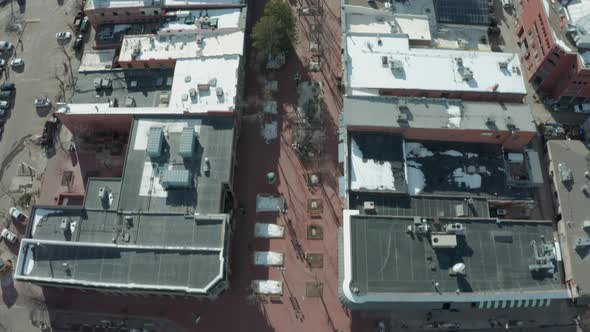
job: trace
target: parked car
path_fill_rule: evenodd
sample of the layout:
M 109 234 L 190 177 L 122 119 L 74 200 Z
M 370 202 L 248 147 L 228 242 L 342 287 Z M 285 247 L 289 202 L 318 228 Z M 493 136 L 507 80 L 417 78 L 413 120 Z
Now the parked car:
M 46 96 L 38 96 L 40 97 L 35 97 L 33 104 L 35 107 L 40 108 L 47 107 L 51 105 L 51 103 L 48 97 Z
M 579 113 L 590 113 L 590 104 L 577 104 L 579 105 L 574 105 L 574 112 Z
M 57 33 L 56 34 L 56 38 L 58 41 L 62 41 L 69 40 L 71 37 L 71 33 L 69 32 L 59 32 Z
M 0 59 L 0 67 L 4 67 L 6 64 L 6 60 L 4 59 Z
M 9 108 L 10 106 L 10 102 L 6 100 L 0 100 L 0 109 L 5 110 Z
M 15 90 L 15 84 L 12 82 L 6 82 L 6 81 L 0 84 L 0 91 L 11 90 Z
M 83 43 L 83 37 L 80 33 L 80 35 L 78 35 L 74 41 L 73 46 L 72 46 L 74 50 L 78 50 L 82 47 Z
M 12 98 L 13 92 L 12 90 L 4 90 L 0 91 L 0 100 L 4 100 L 4 101 Z
M 24 66 L 24 60 L 20 58 L 14 58 L 11 62 L 11 66 L 14 67 L 20 67 Z
M 1 231 L 0 236 L 1 237 L 12 243 L 14 243 L 18 240 L 17 235 L 6 228 Z
M 88 30 L 89 26 L 89 21 L 87 16 L 86 16 L 82 18 L 80 25 L 80 32 L 84 33 L 85 32 Z
M 5 51 L 11 50 L 13 47 L 14 46 L 10 43 L 6 41 L 0 41 L 0 51 L 4 52 Z
M 16 207 L 12 207 L 9 209 L 9 213 L 12 218 L 17 221 L 24 225 L 25 224 L 26 224 L 28 220 L 28 216 L 27 216 L 23 213 L 17 208 Z

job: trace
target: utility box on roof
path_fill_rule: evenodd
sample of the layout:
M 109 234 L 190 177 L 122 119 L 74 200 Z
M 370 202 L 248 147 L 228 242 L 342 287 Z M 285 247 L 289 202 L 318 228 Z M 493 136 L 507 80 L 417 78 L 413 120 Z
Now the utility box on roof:
M 183 169 L 173 169 L 171 170 L 164 170 L 161 177 L 161 184 L 164 188 L 169 189 L 179 189 L 188 188 L 192 187 L 192 180 L 191 175 L 189 170 Z
M 182 131 L 180 136 L 179 145 L 179 154 L 185 159 L 191 159 L 193 155 L 194 150 L 195 136 L 195 132 L 193 127 L 185 127 Z
M 162 154 L 164 139 L 164 135 L 163 128 L 159 127 L 151 127 L 148 132 L 147 151 L 148 156 L 152 158 L 159 158 Z

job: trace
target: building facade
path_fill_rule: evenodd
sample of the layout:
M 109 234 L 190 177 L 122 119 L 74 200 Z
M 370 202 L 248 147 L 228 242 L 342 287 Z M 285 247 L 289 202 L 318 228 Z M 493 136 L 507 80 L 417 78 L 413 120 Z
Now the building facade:
M 569 14 L 569 8 L 556 3 L 539 0 L 517 1 L 520 14 L 516 28 L 516 32 L 519 42 L 521 59 L 525 76 L 542 95 L 552 100 L 562 107 L 566 107 L 590 101 L 590 69 L 585 62 L 585 51 L 580 47 L 586 47 L 584 38 L 572 31 L 568 31 L 566 26 L 575 27 L 577 23 L 573 16 Z

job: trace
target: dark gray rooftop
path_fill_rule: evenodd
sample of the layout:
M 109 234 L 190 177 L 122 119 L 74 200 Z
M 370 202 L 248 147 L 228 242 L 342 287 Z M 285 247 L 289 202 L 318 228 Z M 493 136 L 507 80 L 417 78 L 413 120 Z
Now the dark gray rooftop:
M 121 179 L 105 178 L 89 178 L 84 208 L 35 207 L 32 214 L 33 224 L 29 240 L 23 240 L 16 270 L 16 279 L 100 287 L 167 290 L 203 294 L 217 294 L 222 288 L 219 281 L 226 277 L 225 271 L 228 240 L 228 215 L 224 213 L 224 185 L 229 184 L 232 170 L 233 117 L 203 116 L 141 117 L 134 122 L 123 175 Z M 160 183 L 161 171 L 170 169 L 188 169 L 193 176 L 191 189 L 164 189 Z M 149 129 L 155 126 L 164 128 L 166 140 L 163 155 L 158 158 L 150 158 L 146 153 Z M 181 131 L 188 126 L 195 129 L 197 136 L 193 158 L 187 159 L 178 154 Z M 208 158 L 209 171 L 203 170 L 203 159 Z M 100 198 L 101 187 L 108 193 Z
M 135 101 L 136 107 L 156 107 L 164 103 L 160 98 L 170 93 L 174 71 L 173 69 L 143 69 L 118 69 L 106 71 L 80 73 L 78 76 L 74 93 L 71 103 L 89 104 L 96 103 L 107 103 L 116 99 L 118 103 L 119 107 L 125 107 L 126 97 L 132 97 Z M 97 90 L 94 85 L 97 78 L 102 79 L 107 78 L 111 79 L 112 88 Z
M 89 178 L 87 182 L 86 191 L 91 194 L 85 196 L 84 205 L 85 208 L 91 210 L 97 209 L 102 210 L 116 211 L 118 208 L 119 196 L 121 185 L 121 178 Z M 100 188 L 105 188 L 108 192 L 112 193 L 113 197 L 112 202 L 108 204 L 100 199 L 98 195 Z
M 428 194 L 461 195 L 514 199 L 530 199 L 532 195 L 530 189 L 508 186 L 507 171 L 505 167 L 503 152 L 500 145 L 475 144 L 462 142 L 458 143 L 450 142 L 410 142 L 406 141 L 406 160 L 409 166 L 418 164 L 425 177 L 425 186 L 422 192 Z M 462 174 L 467 174 L 470 166 L 476 170 L 476 175 L 481 178 L 481 186 L 470 188 L 456 179 L 455 173 L 458 169 Z M 418 143 L 432 153 L 427 155 L 419 155 L 411 154 L 407 144 Z M 462 155 L 452 154 L 456 151 Z
M 399 135 L 375 132 L 364 132 L 350 131 L 349 136 L 349 187 L 353 192 L 368 191 L 390 193 L 409 193 L 413 195 L 431 195 L 471 197 L 482 197 L 500 199 L 508 199 L 531 200 L 533 191 L 529 188 L 509 184 L 508 175 L 511 170 L 506 169 L 505 155 L 500 145 L 480 144 L 460 142 L 426 141 L 404 141 Z M 367 177 L 374 171 L 372 167 L 366 167 L 358 161 L 358 166 L 353 165 L 353 156 L 351 151 L 353 142 L 357 145 L 362 153 L 363 160 L 370 159 L 377 164 L 389 163 L 395 180 L 395 190 L 367 190 L 352 188 L 351 184 L 356 177 L 360 178 Z M 409 177 L 416 177 L 416 169 L 421 173 L 424 179 L 424 186 L 417 194 L 411 183 L 418 182 Z
M 27 276 L 32 277 L 54 279 L 64 279 L 74 283 L 78 282 L 93 283 L 98 287 L 104 286 L 113 287 L 124 287 L 128 284 L 133 284 L 138 288 L 171 287 L 204 288 L 220 274 L 220 252 L 214 250 L 208 251 L 188 249 L 184 250 L 178 249 L 169 250 L 165 249 L 137 248 L 106 246 L 98 244 L 88 246 L 65 242 L 59 243 L 43 243 L 39 245 L 29 242 L 22 244 L 34 249 L 26 253 L 34 257 L 34 266 L 31 272 Z
M 160 121 L 156 118 L 148 118 L 134 122 L 130 144 L 123 176 L 124 180 L 121 190 L 121 199 L 119 203 L 119 209 L 125 211 L 137 211 L 165 213 L 221 213 L 223 199 L 222 195 L 224 182 L 229 184 L 232 166 L 232 156 L 234 131 L 233 118 L 229 117 L 213 117 L 178 118 L 173 121 Z M 143 127 L 141 134 L 145 136 L 145 129 L 152 125 L 162 125 L 166 123 L 181 123 L 191 126 L 197 127 L 196 151 L 193 159 L 184 159 L 179 155 L 181 133 L 182 127 L 168 133 L 165 145 L 167 150 L 165 157 L 159 160 L 153 160 L 147 156 L 145 148 L 137 149 L 138 142 L 147 138 L 138 136 L 138 126 Z M 152 193 L 142 192 L 142 182 L 151 182 L 150 176 L 154 176 L 154 181 L 158 181 L 160 171 L 168 168 L 179 169 L 189 169 L 193 177 L 194 186 L 189 189 L 168 190 L 166 196 L 158 195 L 152 184 Z M 204 158 L 208 158 L 211 170 L 207 173 L 203 171 Z M 146 165 L 151 165 L 152 171 L 145 170 Z
M 429 237 L 413 236 L 406 232 L 407 227 L 413 224 L 413 218 L 402 218 L 367 216 L 351 216 L 352 278 L 354 285 L 359 288 L 359 295 L 371 293 L 436 293 L 432 280 L 439 283 L 438 290 L 442 293 L 454 293 L 458 288 L 462 293 L 477 292 L 524 291 L 529 290 L 536 291 L 562 289 L 563 285 L 558 277 L 559 273 L 551 274 L 531 273 L 528 266 L 535 263 L 531 241 L 542 242 L 542 237 L 549 242 L 553 242 L 552 227 L 550 223 L 519 223 L 513 222 L 498 224 L 493 220 L 459 220 L 465 227 L 465 236 L 458 235 L 456 248 L 435 249 L 431 246 Z M 449 270 L 455 263 L 463 262 L 466 266 L 466 274 L 464 279 L 449 275 Z M 441 224 L 451 221 L 440 219 Z
M 428 196 L 424 195 L 418 196 L 397 195 L 389 194 L 361 192 L 350 193 L 350 209 L 359 211 L 364 214 L 364 202 L 373 202 L 375 206 L 376 214 L 389 216 L 422 217 L 460 217 L 457 213 L 457 205 L 463 206 L 464 217 L 489 218 L 489 207 L 486 199 L 474 197 L 471 204 L 465 198 L 449 196 Z
M 480 102 L 473 102 L 436 98 L 423 98 L 389 97 L 381 96 L 377 97 L 344 97 L 343 115 L 344 125 L 350 127 L 399 128 L 425 128 L 432 129 L 465 130 L 507 131 L 513 130 L 524 132 L 536 132 L 536 128 L 531 110 L 528 104 Z M 461 110 L 459 118 L 448 110 L 452 107 L 457 107 Z M 398 121 L 405 114 L 405 121 Z

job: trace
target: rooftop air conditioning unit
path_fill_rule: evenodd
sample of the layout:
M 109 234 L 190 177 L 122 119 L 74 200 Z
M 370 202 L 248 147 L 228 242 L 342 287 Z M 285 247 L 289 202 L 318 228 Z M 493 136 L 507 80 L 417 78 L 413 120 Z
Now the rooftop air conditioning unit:
M 388 65 L 388 57 L 386 56 L 382 56 L 381 58 L 382 62 L 382 66 L 385 67 L 389 66 Z
M 70 231 L 70 225 L 71 223 L 69 219 L 67 218 L 65 218 L 61 220 L 60 229 L 64 231 Z
M 457 234 L 463 234 L 465 230 L 465 228 L 463 224 L 459 223 L 452 223 L 448 224 L 445 224 L 444 227 L 446 233 Z
M 508 69 L 508 61 L 502 61 L 498 63 L 500 69 Z
M 406 113 L 400 113 L 398 116 L 398 122 L 403 123 L 407 123 L 409 121 L 408 114 Z
M 108 198 L 108 189 L 104 187 L 100 187 L 98 193 L 98 198 L 103 201 L 106 201 Z
M 363 204 L 363 208 L 366 213 L 373 213 L 376 211 L 374 202 L 372 201 L 365 201 Z
M 394 60 L 390 62 L 390 69 L 393 71 L 402 71 L 404 68 L 403 62 L 399 60 Z
M 460 70 L 460 73 L 464 81 L 468 81 L 474 78 L 474 74 L 472 70 L 469 68 L 465 67 Z
M 431 243 L 433 248 L 453 248 L 457 247 L 457 238 L 456 234 L 432 234 L 431 237 Z
M 217 97 L 222 97 L 224 93 L 224 92 L 222 87 L 216 87 L 216 93 Z
M 463 58 L 461 57 L 457 57 L 456 56 L 455 61 L 459 67 L 462 67 L 463 65 Z

